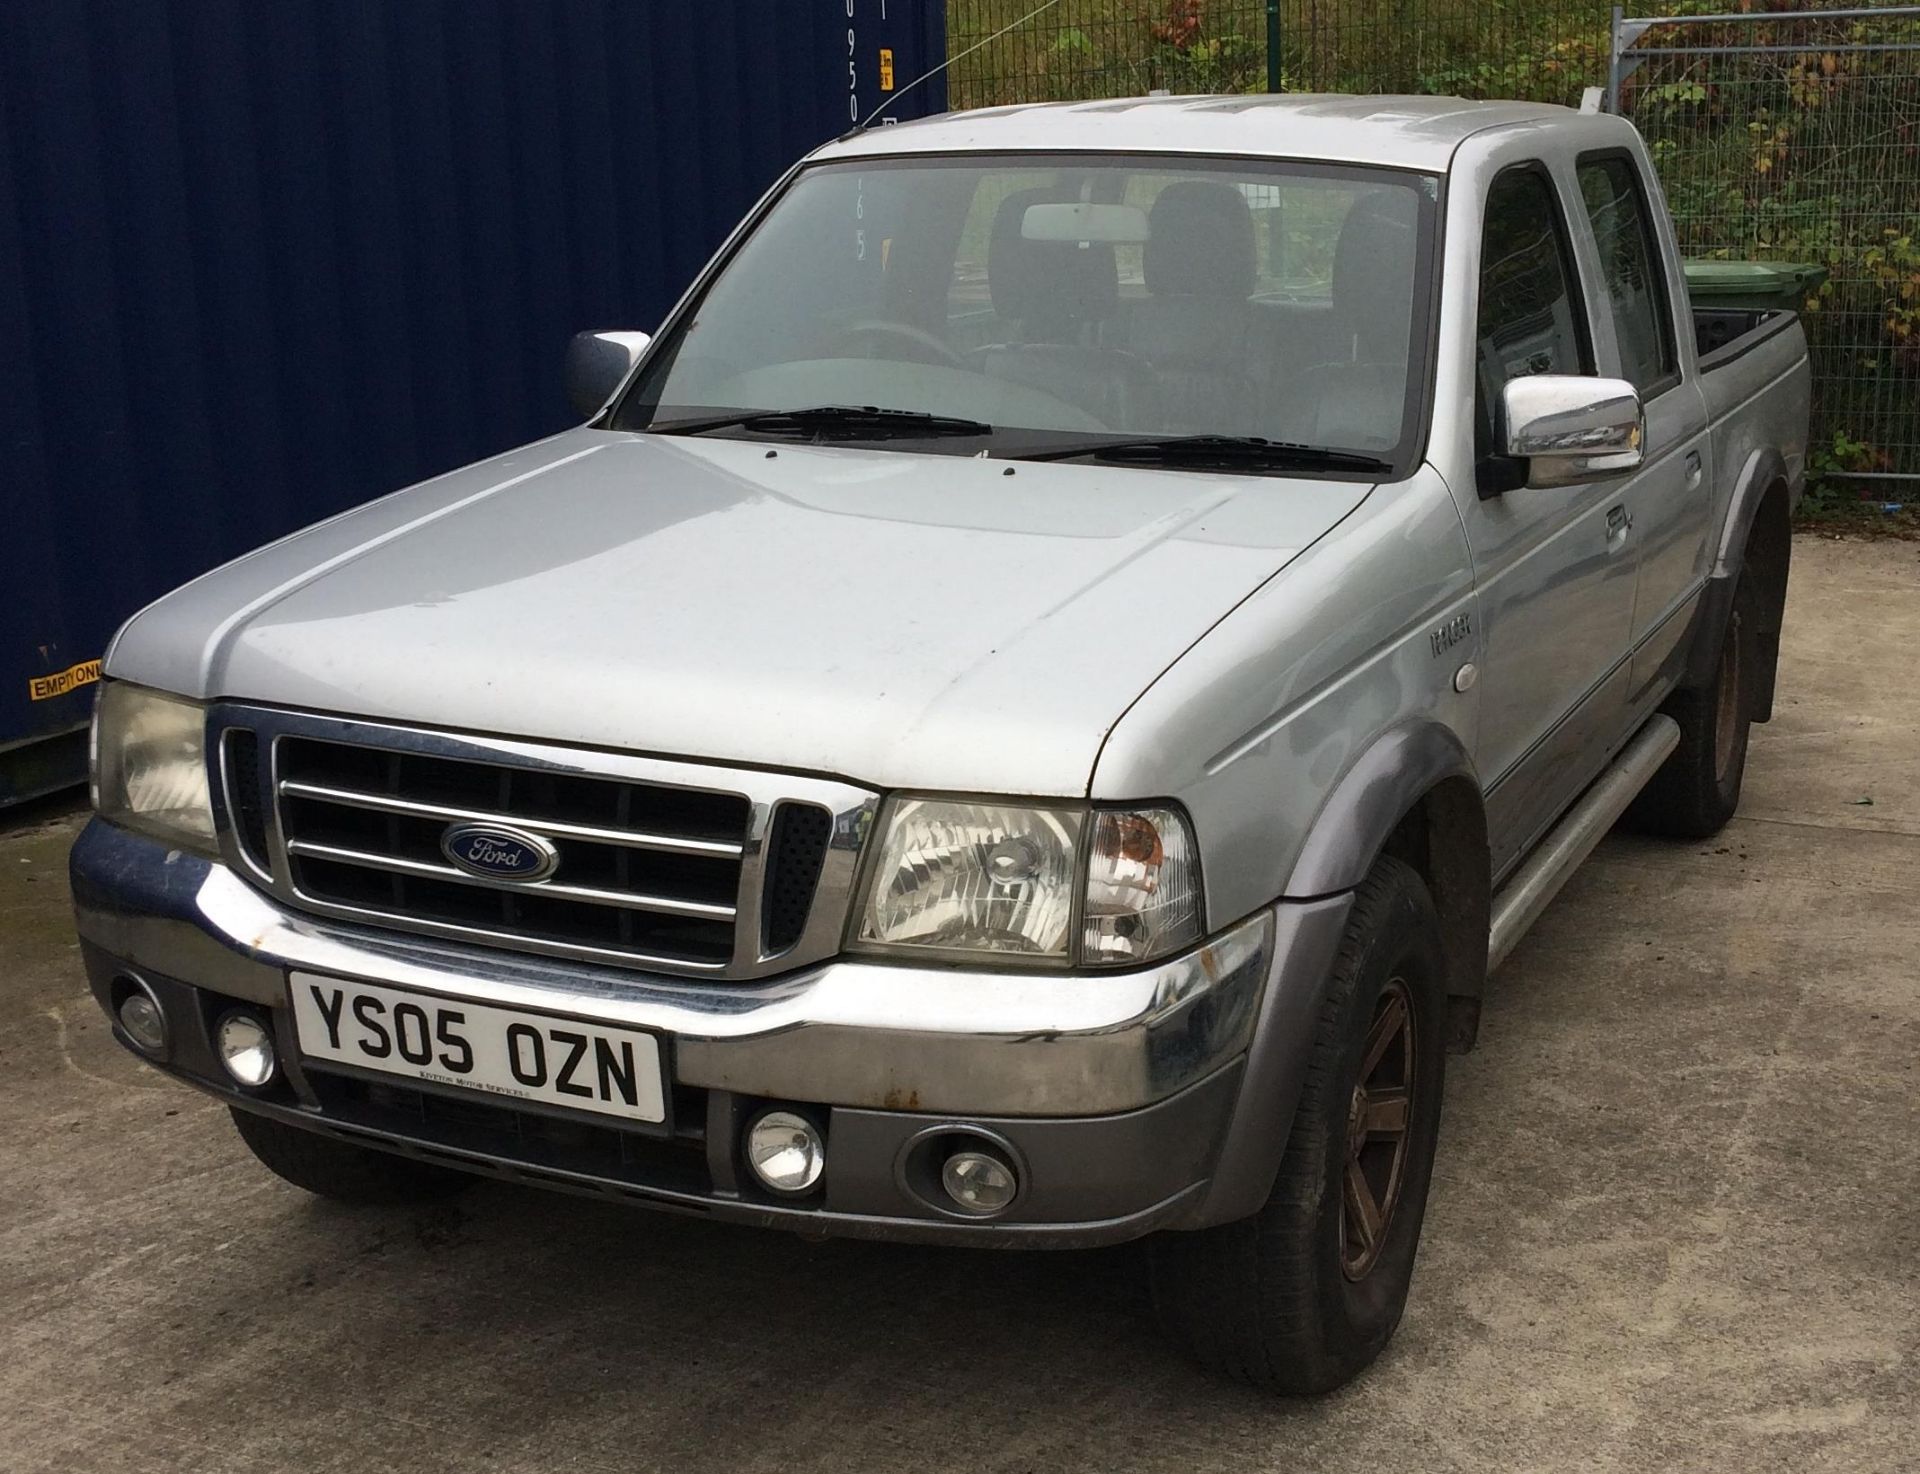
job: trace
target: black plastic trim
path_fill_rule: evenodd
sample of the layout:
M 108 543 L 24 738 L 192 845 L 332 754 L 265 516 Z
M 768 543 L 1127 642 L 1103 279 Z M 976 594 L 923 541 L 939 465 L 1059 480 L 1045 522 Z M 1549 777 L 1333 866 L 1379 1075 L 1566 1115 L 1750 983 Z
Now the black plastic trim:
M 1735 361 L 1787 330 L 1799 319 L 1797 313 L 1788 310 L 1732 309 L 1698 309 L 1702 311 L 1755 311 L 1759 318 L 1754 327 L 1698 359 L 1699 372 L 1704 375 Z

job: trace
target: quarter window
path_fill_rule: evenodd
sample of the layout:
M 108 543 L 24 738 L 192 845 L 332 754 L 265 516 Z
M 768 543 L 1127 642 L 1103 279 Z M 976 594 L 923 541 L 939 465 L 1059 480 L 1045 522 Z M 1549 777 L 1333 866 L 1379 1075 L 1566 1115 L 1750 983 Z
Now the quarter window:
M 1532 170 L 1507 173 L 1494 183 L 1487 208 L 1479 295 L 1478 336 L 1483 370 L 1497 386 L 1510 378 L 1534 374 L 1579 374 L 1585 370 L 1577 310 L 1558 213 L 1549 180 Z
M 1674 374 L 1677 358 L 1661 285 L 1659 259 L 1648 211 L 1632 165 L 1626 158 L 1610 157 L 1583 163 L 1578 170 L 1580 189 L 1598 248 L 1621 361 L 1621 374 L 1645 394 Z

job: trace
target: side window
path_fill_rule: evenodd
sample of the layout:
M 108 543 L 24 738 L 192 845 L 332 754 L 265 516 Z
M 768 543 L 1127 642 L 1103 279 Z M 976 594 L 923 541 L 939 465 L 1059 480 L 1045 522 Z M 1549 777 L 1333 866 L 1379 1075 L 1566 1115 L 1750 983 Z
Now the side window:
M 1621 373 L 1644 394 L 1675 373 L 1677 361 L 1672 330 L 1649 213 L 1632 164 L 1623 157 L 1609 157 L 1580 164 L 1577 173 L 1583 200 L 1596 239 L 1621 357 Z
M 1491 187 L 1484 221 L 1476 335 L 1477 377 L 1476 427 L 1479 455 L 1493 452 L 1493 407 L 1504 384 L 1512 378 L 1541 374 L 1580 374 L 1592 372 L 1565 228 L 1552 184 L 1544 172 L 1525 166 L 1500 174 Z

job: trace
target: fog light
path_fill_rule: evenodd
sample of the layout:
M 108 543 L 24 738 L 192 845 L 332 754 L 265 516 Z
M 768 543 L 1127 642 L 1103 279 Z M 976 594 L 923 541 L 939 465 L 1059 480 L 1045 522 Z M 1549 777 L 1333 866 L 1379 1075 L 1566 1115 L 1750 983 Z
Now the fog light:
M 813 1123 L 793 1112 L 775 1110 L 759 1116 L 749 1127 L 746 1138 L 746 1153 L 750 1167 L 758 1179 L 771 1190 L 785 1195 L 808 1192 L 819 1180 L 824 1170 L 824 1142 Z
M 941 1176 L 942 1184 L 950 1198 L 965 1211 L 977 1214 L 996 1214 L 1011 1204 L 1017 1192 L 1018 1180 L 1013 1168 L 999 1158 L 980 1151 L 961 1150 L 948 1157 L 942 1168 Z
M 157 1056 L 165 1051 L 167 1040 L 166 1018 L 155 999 L 137 982 L 116 1009 L 117 1020 L 128 1038 L 144 1053 Z
M 271 1037 L 265 1025 L 253 1015 L 237 1012 L 228 1014 L 220 1021 L 216 1033 L 216 1049 L 226 1070 L 238 1083 L 249 1088 L 259 1088 L 272 1079 L 277 1064 Z

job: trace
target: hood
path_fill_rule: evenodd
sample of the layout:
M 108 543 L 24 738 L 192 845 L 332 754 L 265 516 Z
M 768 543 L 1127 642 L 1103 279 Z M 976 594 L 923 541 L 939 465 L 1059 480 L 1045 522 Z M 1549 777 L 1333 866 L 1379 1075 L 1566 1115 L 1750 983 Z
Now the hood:
M 843 776 L 872 786 L 1082 795 L 1104 737 L 1131 702 L 1220 617 L 1361 502 L 1366 484 L 641 435 L 580 429 L 411 488 L 313 527 L 196 580 L 134 617 L 109 653 L 108 674 L 203 698 L 234 698 L 397 722 Z

